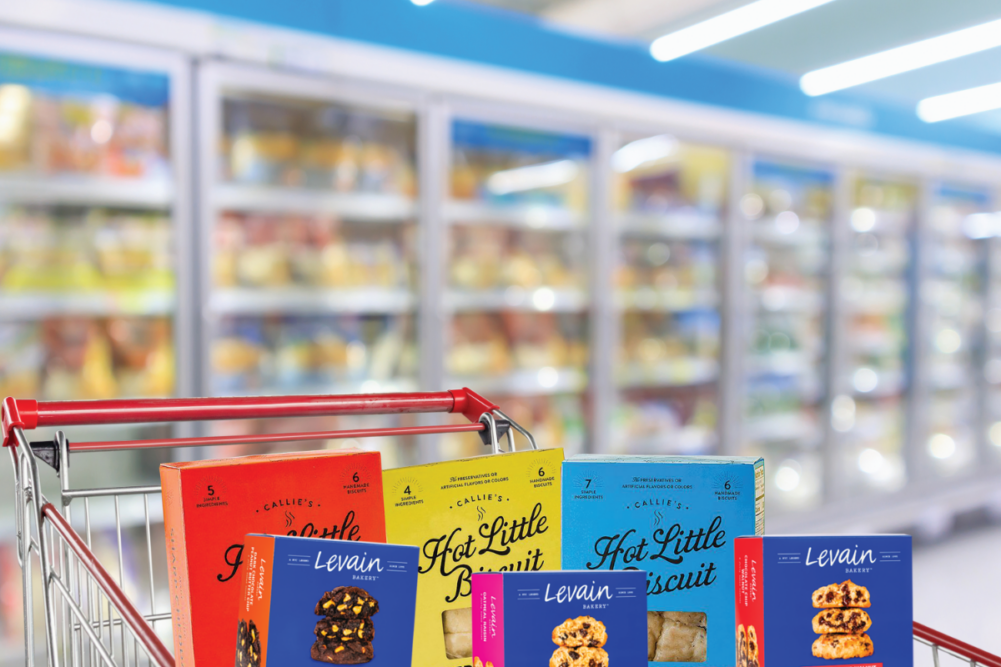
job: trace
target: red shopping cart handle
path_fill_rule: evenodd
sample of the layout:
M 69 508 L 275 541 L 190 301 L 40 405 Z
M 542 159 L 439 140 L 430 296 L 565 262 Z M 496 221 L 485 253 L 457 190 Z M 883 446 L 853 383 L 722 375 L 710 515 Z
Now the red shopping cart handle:
M 974 661 L 979 665 L 983 665 L 987 667 L 1001 667 L 1001 657 L 987 652 L 914 621 L 913 626 L 914 636 L 969 660 Z
M 437 413 L 448 412 L 461 414 L 474 424 L 485 413 L 498 409 L 495 405 L 467 388 L 439 392 L 324 396 L 285 396 L 217 398 L 129 399 L 80 401 L 41 401 L 5 398 L 2 408 L 3 446 L 8 446 L 12 427 L 28 430 L 41 427 L 266 418 L 345 415 Z

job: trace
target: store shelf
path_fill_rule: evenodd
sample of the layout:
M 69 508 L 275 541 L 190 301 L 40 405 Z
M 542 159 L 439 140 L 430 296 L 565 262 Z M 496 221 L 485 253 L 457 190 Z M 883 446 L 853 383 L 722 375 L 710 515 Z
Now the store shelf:
M 661 213 L 639 213 L 635 212 L 620 214 L 616 223 L 620 232 L 625 235 L 635 235 L 659 237 L 670 239 L 710 240 L 720 237 L 722 233 L 722 225 L 717 214 L 692 210 Z
M 892 413 L 880 412 L 864 416 L 859 418 L 848 432 L 853 441 L 877 441 L 886 439 L 893 435 L 898 429 L 896 417 Z
M 853 389 L 854 396 L 859 399 L 864 399 L 869 398 L 874 399 L 898 395 L 904 392 L 905 388 L 905 375 L 903 371 L 899 370 L 886 370 L 878 371 L 874 370 L 876 378 L 876 383 L 874 387 L 868 391 L 860 391 L 856 388 Z
M 225 210 L 249 212 L 300 213 L 324 213 L 338 216 L 345 219 L 372 222 L 395 222 L 409 220 L 417 216 L 417 203 L 412 199 L 396 195 L 367 193 L 340 193 L 321 190 L 228 184 L 217 186 L 211 195 L 215 207 Z
M 624 310 L 638 310 L 656 312 L 681 312 L 697 310 L 716 309 L 721 301 L 717 290 L 660 290 L 652 288 L 645 288 L 619 292 L 615 294 L 617 308 Z
M 694 357 L 688 357 L 659 363 L 647 364 L 637 363 L 629 364 L 620 369 L 618 375 L 618 386 L 623 389 L 665 387 L 679 387 L 703 384 L 716 381 L 719 377 L 719 365 L 717 360 Z
M 802 351 L 787 351 L 783 352 L 773 352 L 766 355 L 758 355 L 750 356 L 747 361 L 747 372 L 751 375 L 770 375 L 789 376 L 815 374 L 817 364 L 815 355 Z
M 755 242 L 771 245 L 788 246 L 823 246 L 827 240 L 827 234 L 822 230 L 826 227 L 826 223 L 809 219 L 801 220 L 795 229 L 787 232 L 780 230 L 773 219 L 757 223 L 752 228 L 752 235 Z
M 864 288 L 845 295 L 845 299 L 851 311 L 856 313 L 882 315 L 901 312 L 907 306 L 907 293 L 902 283 L 897 289 L 889 288 Z
M 879 209 L 871 209 L 875 217 L 872 228 L 866 231 L 870 233 L 897 235 L 904 234 L 908 230 L 913 214 L 909 211 L 903 211 Z
M 416 306 L 416 296 L 405 290 L 379 289 L 329 289 L 307 288 L 272 289 L 248 289 L 216 290 L 210 298 L 209 309 L 211 313 L 219 315 L 233 315 L 279 313 L 316 315 L 344 313 L 353 314 L 394 314 L 412 312 Z
M 559 231 L 582 231 L 586 229 L 586 218 L 583 214 L 563 208 L 546 205 L 513 205 L 509 206 L 493 205 L 485 202 L 473 201 L 469 202 L 452 200 L 446 204 L 444 210 L 445 221 L 455 224 L 484 225 L 495 225 Z
M 584 370 L 573 368 L 559 368 L 546 367 L 538 370 L 516 371 L 505 375 L 495 376 L 454 376 L 446 379 L 446 386 L 466 386 L 474 388 L 480 393 L 498 396 L 508 395 L 525 396 L 582 393 L 587 386 L 587 375 Z
M 0 203 L 102 206 L 164 210 L 171 206 L 174 197 L 172 185 L 166 180 L 124 179 L 83 176 L 27 176 L 5 175 L 0 177 Z
M 770 286 L 761 290 L 759 298 L 759 307 L 763 310 L 770 312 L 791 312 L 814 313 L 818 312 L 824 307 L 824 294 L 796 287 L 778 286 Z
M 929 377 L 931 386 L 936 390 L 943 391 L 949 391 L 963 388 L 976 389 L 975 384 L 969 370 L 961 364 L 955 363 L 938 363 L 932 365 L 929 370 Z
M 718 436 L 715 431 L 701 427 L 687 426 L 677 431 L 663 434 L 626 438 L 622 446 L 623 450 L 635 454 L 692 453 L 704 453 L 713 450 L 718 443 Z
M 327 383 L 310 383 L 255 387 L 240 391 L 215 392 L 216 396 L 278 396 L 301 395 L 341 395 L 383 393 L 405 393 L 418 391 L 419 385 L 417 379 L 407 378 L 397 378 L 386 380 L 377 380 L 373 379 Z
M 563 290 L 546 288 L 528 289 L 510 287 L 503 290 L 465 291 L 451 290 L 444 294 L 444 308 L 450 311 L 491 311 L 514 310 L 543 312 L 578 313 L 588 309 L 589 301 L 586 292 L 579 290 Z
M 850 330 L 847 343 L 850 349 L 857 353 L 878 355 L 883 354 L 899 354 L 902 350 L 904 343 L 900 338 L 889 331 L 866 331 Z
M 796 412 L 792 413 L 783 413 L 749 419 L 745 427 L 745 440 L 757 442 L 777 442 L 800 441 L 808 440 L 817 435 L 819 427 L 813 419 L 803 413 Z
M 82 292 L 78 294 L 64 293 L 30 292 L 11 294 L 0 294 L 0 321 L 33 320 L 57 316 L 79 315 L 94 316 L 139 315 L 157 316 L 173 313 L 176 303 L 175 293 L 168 291 L 151 291 L 149 292 L 98 293 Z

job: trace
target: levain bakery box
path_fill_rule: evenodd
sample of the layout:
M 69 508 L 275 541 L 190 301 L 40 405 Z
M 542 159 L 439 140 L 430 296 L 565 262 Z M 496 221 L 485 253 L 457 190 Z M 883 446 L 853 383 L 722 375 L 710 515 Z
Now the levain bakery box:
M 645 571 L 596 572 L 560 571 L 556 572 L 525 572 L 479 573 L 473 575 L 473 663 L 478 667 L 519 667 L 527 665 L 559 667 L 643 667 L 646 663 L 646 630 Z
M 228 641 L 235 641 L 236 667 L 315 667 L 316 663 L 345 664 L 368 664 L 374 667 L 397 667 L 410 664 L 416 600 L 418 551 L 417 547 L 281 536 L 248 535 L 245 542 L 243 576 L 238 610 L 229 619 Z
M 911 537 L 906 535 L 788 536 L 739 537 L 735 542 L 737 667 L 851 665 L 862 667 L 911 667 L 913 663 L 913 630 Z
M 764 533 L 764 460 L 750 457 L 584 456 L 568 459 L 563 466 L 563 569 L 592 571 L 638 569 L 647 571 L 647 658 L 651 665 L 682 664 L 701 662 L 718 667 L 734 666 L 734 541 L 737 536 Z
M 385 518 L 382 503 L 381 461 L 378 452 L 338 450 L 165 464 L 160 466 L 174 635 L 175 658 L 179 667 L 208 667 L 234 664 L 233 619 L 237 608 L 244 561 L 244 537 L 250 532 L 356 541 L 385 542 Z
M 550 449 L 507 453 L 384 471 L 384 483 L 388 538 L 391 543 L 419 546 L 418 615 L 414 640 L 413 667 L 472 667 L 472 619 L 471 608 L 472 574 L 480 572 L 557 570 L 560 566 L 560 465 L 563 459 L 562 449 Z

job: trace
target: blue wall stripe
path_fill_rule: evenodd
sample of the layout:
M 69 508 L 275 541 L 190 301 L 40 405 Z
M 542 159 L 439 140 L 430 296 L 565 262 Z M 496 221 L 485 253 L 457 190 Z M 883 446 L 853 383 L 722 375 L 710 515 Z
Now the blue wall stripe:
M 1001 154 L 1001 137 L 958 121 L 926 125 L 911 108 L 847 94 L 833 94 L 816 99 L 805 96 L 793 78 L 694 54 L 665 64 L 652 60 L 644 44 L 592 39 L 552 28 L 530 17 L 456 0 L 438 0 L 422 8 L 406 0 L 293 0 L 285 3 L 272 0 L 148 0 L 162 5 L 201 10 L 236 18 L 337 37 L 383 45 L 699 103 L 815 123 L 824 126 L 863 130 L 889 136 Z

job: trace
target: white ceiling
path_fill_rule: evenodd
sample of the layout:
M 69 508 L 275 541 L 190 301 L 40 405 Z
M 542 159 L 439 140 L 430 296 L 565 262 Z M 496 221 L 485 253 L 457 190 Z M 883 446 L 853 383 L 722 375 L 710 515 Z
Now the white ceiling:
M 1001 18 L 1001 0 L 835 0 L 830 3 L 705 50 L 703 54 L 766 68 L 796 78 L 805 72 L 966 27 Z M 744 4 L 751 0 L 478 0 L 490 4 L 536 14 L 564 28 L 601 36 L 649 41 L 658 36 Z M 1001 48 L 991 50 L 854 88 L 854 92 L 912 106 L 925 97 L 1001 81 Z M 946 122 L 973 123 L 1001 134 L 1001 110 Z

